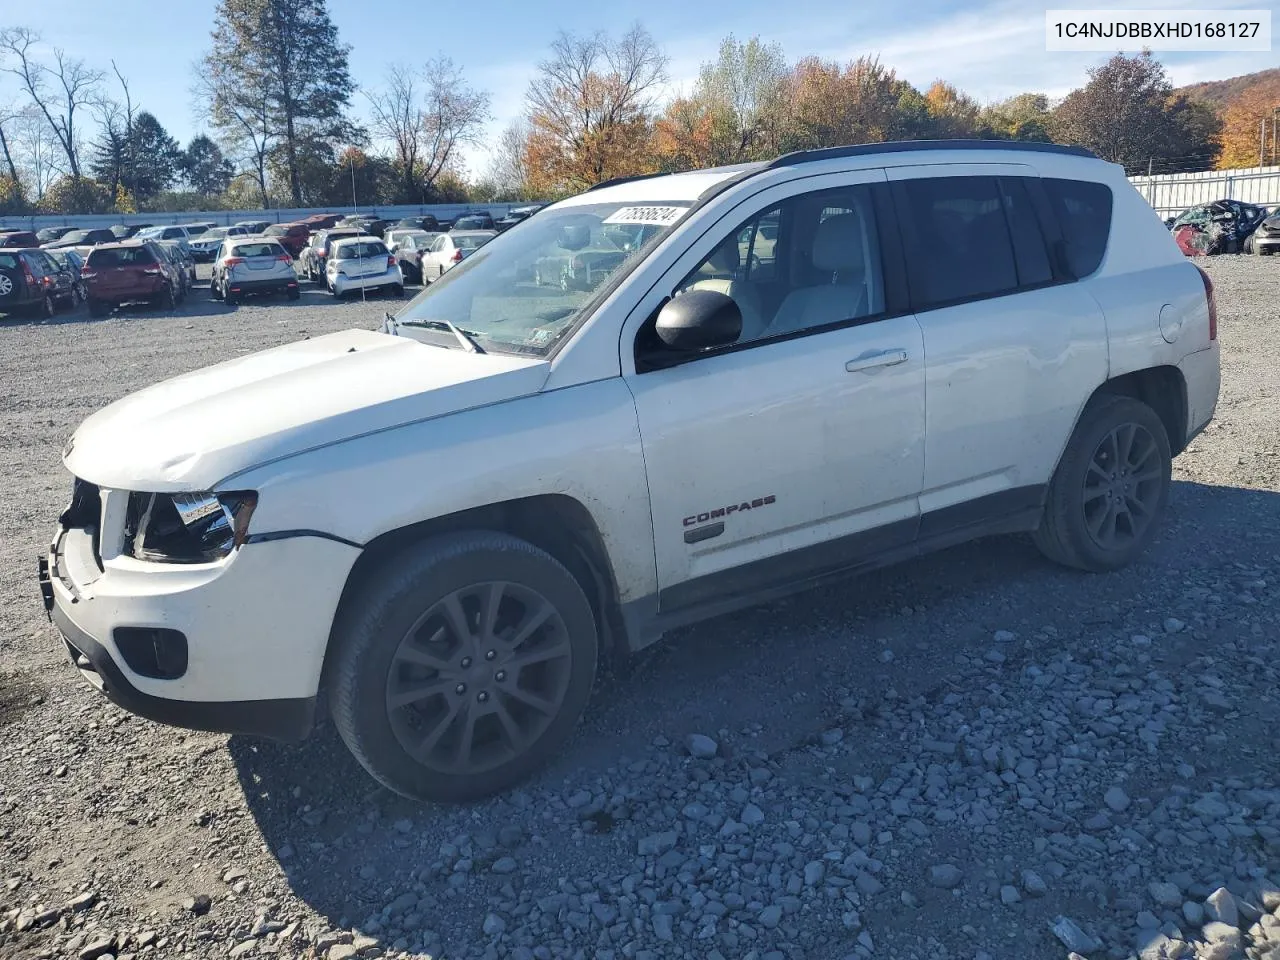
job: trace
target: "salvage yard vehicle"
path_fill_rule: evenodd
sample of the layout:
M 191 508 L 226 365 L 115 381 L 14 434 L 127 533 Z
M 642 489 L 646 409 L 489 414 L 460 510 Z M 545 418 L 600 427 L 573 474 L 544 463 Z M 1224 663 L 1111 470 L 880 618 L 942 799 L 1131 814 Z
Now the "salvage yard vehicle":
M 308 244 L 303 249 L 298 259 L 299 266 L 307 278 L 313 282 L 320 283 L 325 279 L 325 263 L 332 242 L 344 238 L 361 236 L 362 230 L 354 228 L 331 228 L 320 230 L 312 235 Z
M 115 235 L 110 229 L 79 229 L 70 231 L 55 241 L 44 245 L 44 249 L 54 249 L 76 247 L 88 247 L 104 243 L 112 243 L 117 239 Z
M 296 738 L 311 731 L 322 693 L 339 735 L 373 778 L 400 794 L 435 801 L 468 801 L 518 784 L 563 746 L 585 708 L 600 662 L 641 649 L 677 627 L 981 536 L 1026 532 L 1049 559 L 1082 571 L 1113 571 L 1133 561 L 1154 538 L 1170 492 L 1171 462 L 1213 417 L 1220 384 L 1215 291 L 1118 167 L 1074 146 L 924 140 L 816 150 L 765 162 L 607 183 L 557 203 L 491 241 L 374 330 L 347 330 L 240 357 L 145 389 L 90 416 L 68 440 L 62 458 L 73 478 L 71 500 L 38 564 L 42 597 L 77 669 L 112 700 L 146 717 L 197 728 Z M 530 274 L 572 228 L 633 230 L 638 246 L 591 290 L 536 287 Z M 769 264 L 741 255 L 756 234 L 772 236 Z
M 365 235 L 337 240 L 333 245 L 326 263 L 326 287 L 337 298 L 357 290 L 390 292 L 396 296 L 404 296 L 404 277 L 397 259 L 380 239 Z
M 1221 200 L 1189 208 L 1173 220 L 1170 229 L 1179 247 L 1186 256 L 1195 256 L 1246 252 L 1246 242 L 1267 215 L 1266 208 L 1233 200 Z
M 293 258 L 277 240 L 258 236 L 249 236 L 241 238 L 226 238 L 214 261 L 210 282 L 211 298 L 233 305 L 246 295 L 285 293 L 289 300 L 297 300 L 300 296 L 298 279 L 293 266 Z
M 70 277 L 45 251 L 35 247 L 0 247 L 0 314 L 26 314 L 48 319 L 55 315 L 57 304 L 66 302 L 74 296 L 74 286 Z
M 224 228 L 220 227 L 210 229 L 190 243 L 190 252 L 193 259 L 198 262 L 212 262 L 221 248 L 223 240 L 229 237 L 249 235 L 248 228 L 233 226 Z
M 1280 250 L 1280 206 L 1269 213 L 1258 225 L 1254 231 L 1246 240 L 1243 248 L 1246 253 L 1262 255 L 1270 255 Z
M 172 309 L 177 301 L 180 283 L 177 271 L 155 241 L 134 238 L 130 240 L 101 244 L 89 251 L 82 272 L 91 316 L 104 316 L 114 307 L 127 302 L 145 301 L 165 309 Z

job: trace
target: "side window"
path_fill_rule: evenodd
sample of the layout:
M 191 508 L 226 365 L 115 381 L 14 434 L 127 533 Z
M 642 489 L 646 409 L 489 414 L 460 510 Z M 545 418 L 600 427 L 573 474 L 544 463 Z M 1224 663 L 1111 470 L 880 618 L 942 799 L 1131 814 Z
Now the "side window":
M 1038 286 L 1052 281 L 1053 275 L 1047 244 L 1033 208 L 1027 186 L 1022 178 L 1001 178 L 1000 183 L 1005 211 L 1012 240 L 1019 283 L 1020 287 Z
M 1066 246 L 1067 262 L 1075 278 L 1082 278 L 1092 273 L 1098 268 L 1105 253 L 1111 225 L 1112 207 L 1112 191 L 1103 183 L 1047 178 L 1043 182 L 1062 230 Z M 1185 222 L 1183 218 L 1193 211 L 1187 211 L 1174 223 Z
M 915 310 L 925 310 L 962 301 L 1000 295 L 1018 288 L 1018 277 L 1003 202 L 994 177 L 939 177 L 901 181 L 901 196 L 906 202 L 903 227 L 908 241 L 907 261 L 912 303 Z
M 723 293 L 736 301 L 744 321 L 738 343 L 775 338 L 862 320 L 884 313 L 884 288 L 875 213 L 868 184 L 798 195 L 763 211 L 732 229 L 709 255 L 678 285 L 676 295 L 690 289 L 709 289 Z

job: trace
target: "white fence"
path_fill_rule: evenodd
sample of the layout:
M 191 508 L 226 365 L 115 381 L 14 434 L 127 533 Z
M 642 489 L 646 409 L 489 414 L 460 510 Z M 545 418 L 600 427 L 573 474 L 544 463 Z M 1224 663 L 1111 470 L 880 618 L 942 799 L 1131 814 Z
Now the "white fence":
M 1162 217 L 1173 216 L 1192 206 L 1223 199 L 1232 199 L 1268 207 L 1280 206 L 1280 166 L 1129 177 L 1132 183 Z

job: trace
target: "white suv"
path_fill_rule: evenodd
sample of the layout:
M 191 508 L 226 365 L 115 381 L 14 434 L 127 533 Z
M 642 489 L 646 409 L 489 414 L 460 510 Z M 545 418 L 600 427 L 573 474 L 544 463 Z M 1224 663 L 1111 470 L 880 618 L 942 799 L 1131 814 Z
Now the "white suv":
M 949 142 L 869 145 L 789 155 L 773 162 L 608 183 L 546 208 L 482 247 L 375 331 L 345 331 L 232 360 L 141 391 L 88 418 L 63 451 L 75 491 L 41 567 L 43 595 L 74 662 L 108 697 L 139 714 L 179 725 L 290 738 L 307 734 L 323 693 L 342 738 L 373 777 L 406 796 L 458 801 L 510 787 L 560 748 L 583 711 L 601 658 L 643 648 L 669 629 L 850 573 L 991 533 L 1030 532 L 1049 558 L 1086 571 L 1108 571 L 1130 562 L 1152 539 L 1169 493 L 1171 460 L 1212 417 L 1220 383 L 1213 289 L 1117 167 L 1074 148 L 1035 144 Z M 537 264 L 567 256 L 612 263 L 581 290 L 535 285 Z

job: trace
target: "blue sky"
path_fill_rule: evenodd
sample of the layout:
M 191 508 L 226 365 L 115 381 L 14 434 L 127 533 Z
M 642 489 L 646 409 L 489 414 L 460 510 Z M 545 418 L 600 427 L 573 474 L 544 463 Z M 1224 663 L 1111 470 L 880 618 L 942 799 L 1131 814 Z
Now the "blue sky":
M 1046 8 L 1108 6 L 1101 3 L 1034 3 L 999 0 L 959 3 L 920 0 L 910 3 L 862 3 L 845 0 L 737 0 L 719 7 L 696 6 L 685 0 L 652 0 L 646 3 L 584 3 L 579 0 L 494 0 L 466 3 L 371 2 L 367 0 L 330 0 L 330 10 L 342 38 L 351 45 L 352 78 L 361 86 L 376 88 L 389 62 L 418 63 L 442 52 L 462 65 L 471 83 L 493 94 L 493 135 L 521 112 L 525 89 L 539 59 L 558 30 L 618 32 L 639 18 L 670 56 L 670 90 L 690 89 L 701 62 L 714 57 L 719 40 L 729 32 L 781 43 L 789 60 L 810 54 L 841 60 L 874 53 L 903 77 L 922 88 L 941 76 L 985 102 L 1028 90 L 1061 95 L 1083 82 L 1086 68 L 1105 59 L 1107 54 L 1045 53 L 1044 14 Z M 129 79 L 135 101 L 158 117 L 183 142 L 201 130 L 189 91 L 191 70 L 209 44 L 214 0 L 181 0 L 168 4 L 147 0 L 63 0 L 59 3 L 23 4 L 20 22 L 39 31 L 48 42 L 107 70 L 113 57 Z M 1227 77 L 1280 65 L 1280 52 L 1158 54 L 1177 84 Z M 1126 0 L 1125 8 L 1269 9 L 1279 31 L 1278 1 L 1166 0 L 1153 4 Z M 488 161 L 484 148 L 467 152 L 470 172 L 482 172 Z M 0 103 L 16 97 L 12 78 L 0 76 Z M 368 102 L 358 93 L 353 105 L 362 112 Z

